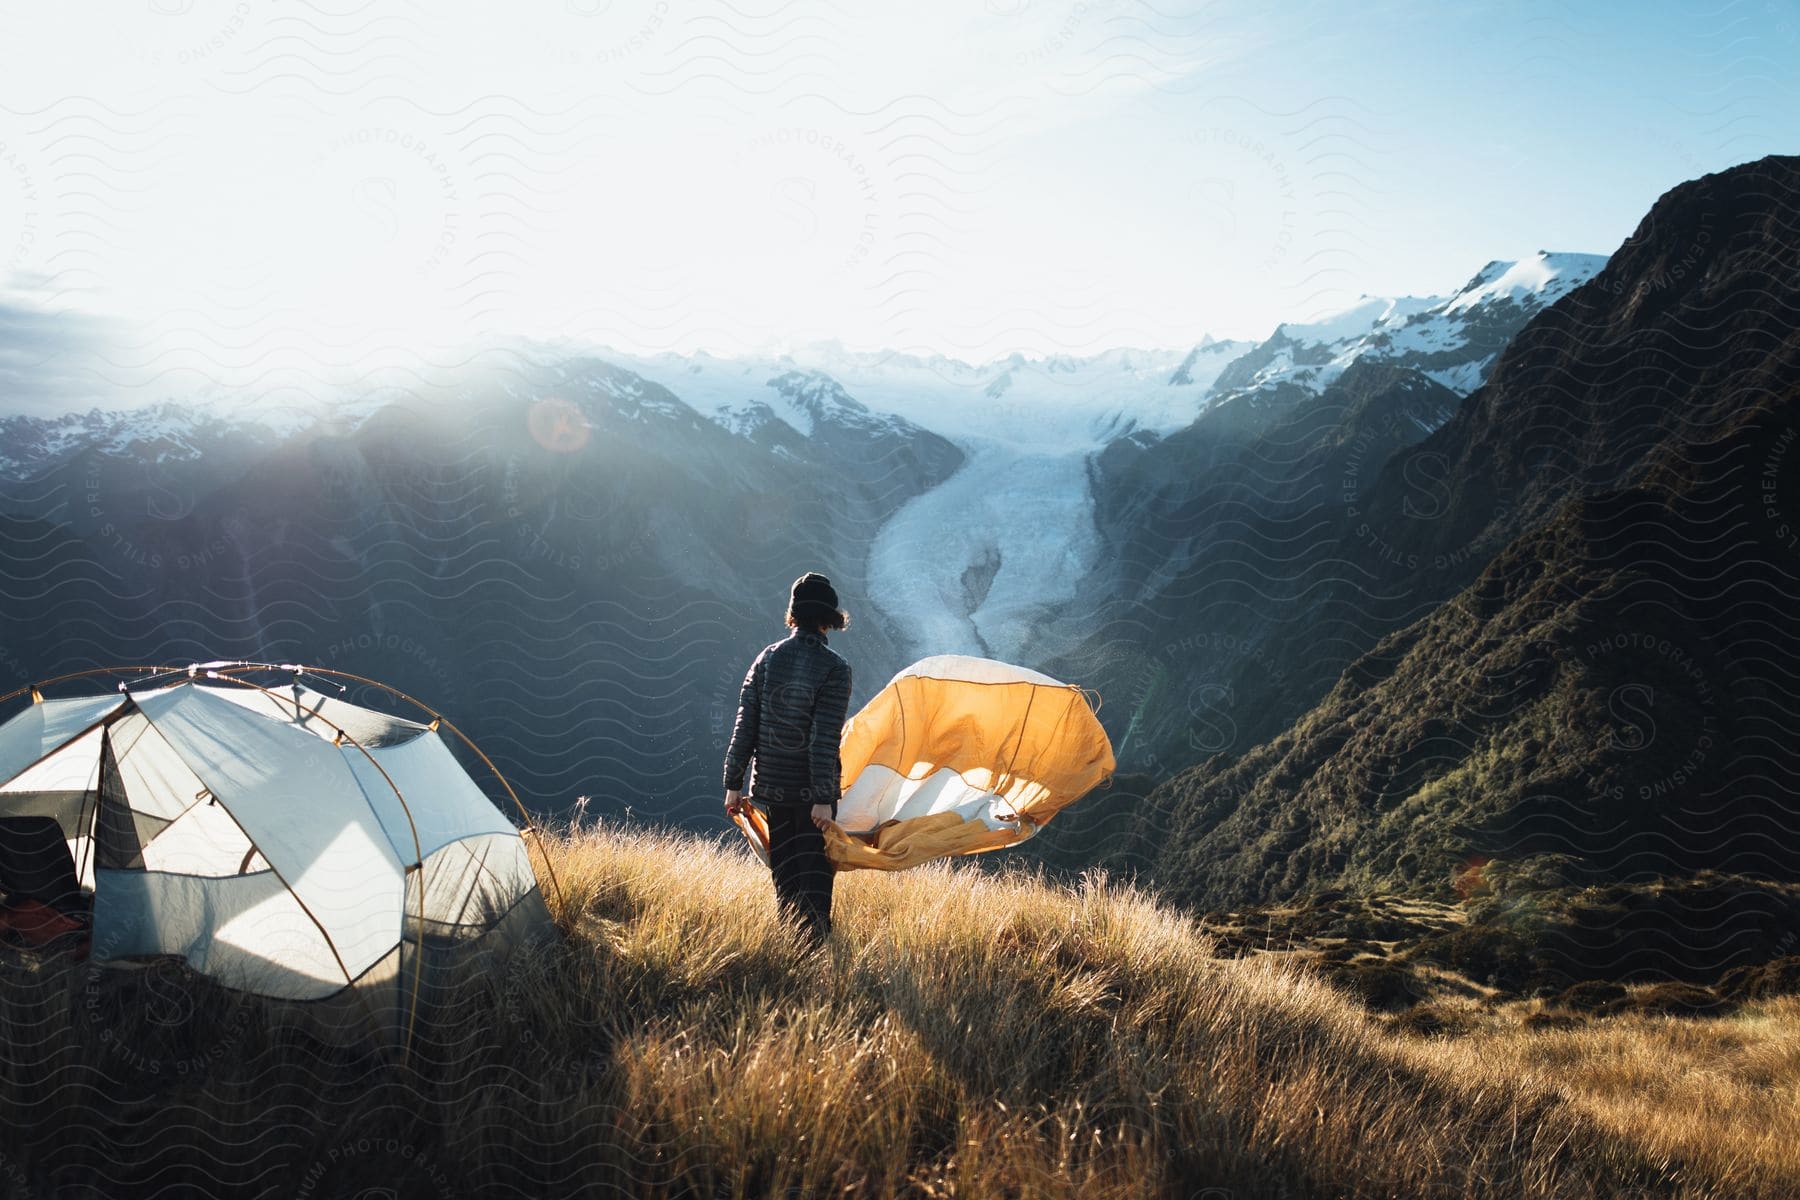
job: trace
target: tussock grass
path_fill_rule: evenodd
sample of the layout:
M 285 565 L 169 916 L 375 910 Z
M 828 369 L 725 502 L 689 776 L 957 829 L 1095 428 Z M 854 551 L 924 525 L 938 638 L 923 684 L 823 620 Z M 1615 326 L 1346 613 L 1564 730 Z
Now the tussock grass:
M 1594 1120 L 1612 1136 L 1640 1146 L 1654 1158 L 1688 1162 L 1697 1177 L 1719 1181 L 1725 1194 L 1800 1195 L 1800 998 L 1790 996 L 1759 1002 L 1740 1015 L 1721 1020 L 1636 1015 L 1582 1022 L 1572 1028 L 1528 1029 L 1513 1021 L 1491 1020 L 1475 1024 L 1464 1036 L 1423 1044 L 1417 1052 L 1430 1069 L 1472 1073 L 1501 1072 L 1559 1095 L 1565 1106 Z
M 644 830 L 565 831 L 545 842 L 563 892 L 551 902 L 564 938 L 478 976 L 439 1004 L 408 1062 L 342 1050 L 252 1022 L 204 1071 L 174 1079 L 133 1077 L 93 1044 L 92 1020 L 63 1009 L 52 968 L 7 990 L 8 1057 L 0 1065 L 0 1116 L 10 1123 L 6 1161 L 44 1194 L 323 1194 L 377 1184 L 403 1195 L 855 1196 L 1188 1197 L 1203 1195 L 1310 1197 L 1726 1197 L 1795 1195 L 1799 1007 L 1774 1002 L 1710 1024 L 1633 1017 L 1573 1030 L 1528 1031 L 1488 1013 L 1466 1034 L 1425 1038 L 1398 1033 L 1314 976 L 1265 956 L 1220 960 L 1194 923 L 1136 891 L 1091 874 L 1073 888 L 968 864 L 839 876 L 833 943 L 812 954 L 775 917 L 766 871 L 737 844 Z
M 1401 1037 L 1315 977 L 1264 958 L 1220 960 L 1196 925 L 1141 893 L 1092 874 L 1071 890 L 1028 876 L 941 865 L 900 874 L 839 876 L 834 944 L 812 958 L 775 922 L 766 872 L 731 845 L 645 832 L 579 832 L 552 845 L 567 901 L 559 910 L 588 998 L 608 998 L 583 1015 L 545 1011 L 545 1026 L 607 1020 L 600 1007 L 618 1010 L 611 1070 L 632 1101 L 632 1137 L 664 1148 L 674 1166 L 656 1185 L 746 1196 L 781 1192 L 958 1195 L 1191 1195 L 1210 1185 L 1239 1195 L 1594 1196 L 1636 1187 L 1651 1196 L 1781 1195 L 1797 1176 L 1766 1156 L 1709 1155 L 1700 1140 L 1663 1137 L 1646 1111 L 1634 1122 L 1566 1082 L 1580 1064 L 1529 1063 L 1515 1053 L 1489 1062 L 1478 1047 L 1496 1043 L 1548 1050 L 1568 1033 L 1490 1033 L 1464 1041 Z M 1686 1100 L 1661 1111 L 1665 1121 L 1696 1120 Z M 1657 1022 L 1619 1022 L 1618 1039 Z

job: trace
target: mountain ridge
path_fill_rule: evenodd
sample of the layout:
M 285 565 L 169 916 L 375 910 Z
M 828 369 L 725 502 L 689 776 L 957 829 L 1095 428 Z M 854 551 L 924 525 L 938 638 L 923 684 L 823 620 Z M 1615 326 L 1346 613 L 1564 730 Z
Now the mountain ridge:
M 1503 861 L 1569 884 L 1718 869 L 1789 881 L 1800 876 L 1791 841 L 1800 828 L 1800 769 L 1790 732 L 1800 715 L 1800 648 L 1790 624 L 1800 605 L 1800 571 L 1781 488 L 1796 476 L 1788 457 L 1800 416 L 1800 159 L 1778 157 L 1679 186 L 1655 206 L 1603 274 L 1520 332 L 1487 384 L 1435 433 L 1390 461 L 1368 507 L 1395 511 L 1408 457 L 1436 453 L 1454 464 L 1447 507 L 1408 544 L 1417 571 L 1452 579 L 1472 560 L 1439 565 L 1448 546 L 1501 541 L 1501 548 L 1444 604 L 1376 640 L 1290 728 L 1240 754 L 1220 754 L 1166 782 L 1151 799 L 1159 880 L 1176 895 L 1201 906 L 1336 887 L 1448 889 L 1470 862 Z M 1706 226 L 1721 230 L 1706 268 L 1658 296 L 1655 285 Z
M 1311 407 L 1321 390 L 1290 376 L 1217 405 L 1218 378 L 1254 346 L 1204 337 L 1185 349 L 1116 348 L 1093 355 L 1008 356 L 985 369 L 940 358 L 807 349 L 766 362 L 703 354 L 636 357 L 573 350 L 466 367 L 445 386 L 403 387 L 384 381 L 239 412 L 226 394 L 109 412 L 4 419 L 0 426 L 0 500 L 17 536 L 0 549 L 18 565 L 13 594 L 20 615 L 51 629 L 62 616 L 81 628 L 71 645 L 166 650 L 146 622 L 152 612 L 178 612 L 170 644 L 195 641 L 195 610 L 232 614 L 222 645 L 195 650 L 200 657 L 322 657 L 320 618 L 290 609 L 271 619 L 272 596 L 307 595 L 316 611 L 383 642 L 399 629 L 440 620 L 473 638 L 461 615 L 433 615 L 485 555 L 498 577 L 541 595 L 639 596 L 637 604 L 733 614 L 705 627 L 670 627 L 707 666 L 708 713 L 732 687 L 731 669 L 714 661 L 722 627 L 746 628 L 743 596 L 779 605 L 780 574 L 810 555 L 832 570 L 865 635 L 864 674 L 881 679 L 923 652 L 973 652 L 1045 663 L 1065 644 L 1059 622 L 1080 622 L 1096 602 L 1088 574 L 1118 549 L 1117 531 L 1096 510 L 1099 463 L 1178 440 L 1197 419 L 1257 431 L 1300 414 L 1317 440 L 1358 405 Z M 1457 396 L 1400 380 L 1394 347 L 1351 329 L 1328 351 L 1343 361 L 1324 388 L 1389 376 L 1418 409 L 1399 430 L 1435 425 Z M 653 776 L 675 779 L 663 757 L 638 750 L 619 717 L 603 757 L 638 790 L 674 794 L 624 763 L 640 756 Z M 96 582 L 124 616 L 109 635 L 92 607 L 49 613 L 45 578 L 65 588 Z M 604 704 L 625 706 L 649 648 L 611 630 L 623 679 Z M 448 645 L 381 663 L 403 685 L 455 656 Z M 545 755 L 557 800 L 572 792 L 566 751 Z M 332 532 L 321 541 L 260 499 L 263 492 Z M 699 780 L 705 753 L 688 747 L 681 778 Z M 329 598 L 339 585 L 365 598 L 366 612 Z M 47 657 L 19 667 L 34 674 L 70 665 Z M 199 564 L 173 579 L 154 576 L 172 563 Z M 400 580 L 423 571 L 420 591 L 407 598 Z M 428 562 L 433 544 L 454 564 Z M 636 478 L 641 500 L 621 489 Z

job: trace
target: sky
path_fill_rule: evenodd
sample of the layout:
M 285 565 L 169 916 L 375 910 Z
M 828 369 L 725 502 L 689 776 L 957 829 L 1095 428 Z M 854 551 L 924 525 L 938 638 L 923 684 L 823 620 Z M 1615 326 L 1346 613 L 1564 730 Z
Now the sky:
M 105 348 L 101 380 L 252 382 L 303 364 L 343 377 L 415 360 L 449 366 L 503 336 L 626 349 L 744 353 L 833 338 L 850 347 L 990 358 L 1267 336 L 1281 320 L 1314 320 L 1363 296 L 1448 293 L 1492 260 L 1551 250 L 1609 253 L 1674 183 L 1800 144 L 1800 0 L 1704 4 L 1181 4 L 1171 0 L 934 0 L 906 5 L 596 0 L 313 4 L 302 0 L 125 0 L 104 6 L 0 4 L 0 340 L 0 388 L 46 364 L 59 404 L 84 389 L 49 357 L 86 338 Z

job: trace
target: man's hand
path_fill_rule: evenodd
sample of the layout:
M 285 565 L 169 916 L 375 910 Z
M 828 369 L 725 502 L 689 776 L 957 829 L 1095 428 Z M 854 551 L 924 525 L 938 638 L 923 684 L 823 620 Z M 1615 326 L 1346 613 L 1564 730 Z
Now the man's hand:
M 833 825 L 831 806 L 826 804 L 814 804 L 811 809 L 811 817 L 815 825 L 823 832 L 828 831 Z
M 736 817 L 742 813 L 744 806 L 740 790 L 736 789 L 725 790 L 724 799 L 724 808 L 728 817 Z

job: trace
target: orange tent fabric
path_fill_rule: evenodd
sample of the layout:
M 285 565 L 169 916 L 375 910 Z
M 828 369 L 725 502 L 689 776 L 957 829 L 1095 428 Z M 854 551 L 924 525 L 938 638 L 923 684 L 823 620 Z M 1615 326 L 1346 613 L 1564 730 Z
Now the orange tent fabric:
M 841 744 L 842 778 L 837 827 L 827 834 L 827 851 L 836 868 L 899 870 L 941 857 L 984 852 L 1020 843 L 1115 771 L 1111 744 L 1083 690 L 1033 671 L 993 660 L 960 655 L 926 658 L 901 671 L 845 725 Z M 737 822 L 760 857 L 767 858 L 767 824 L 752 806 Z

